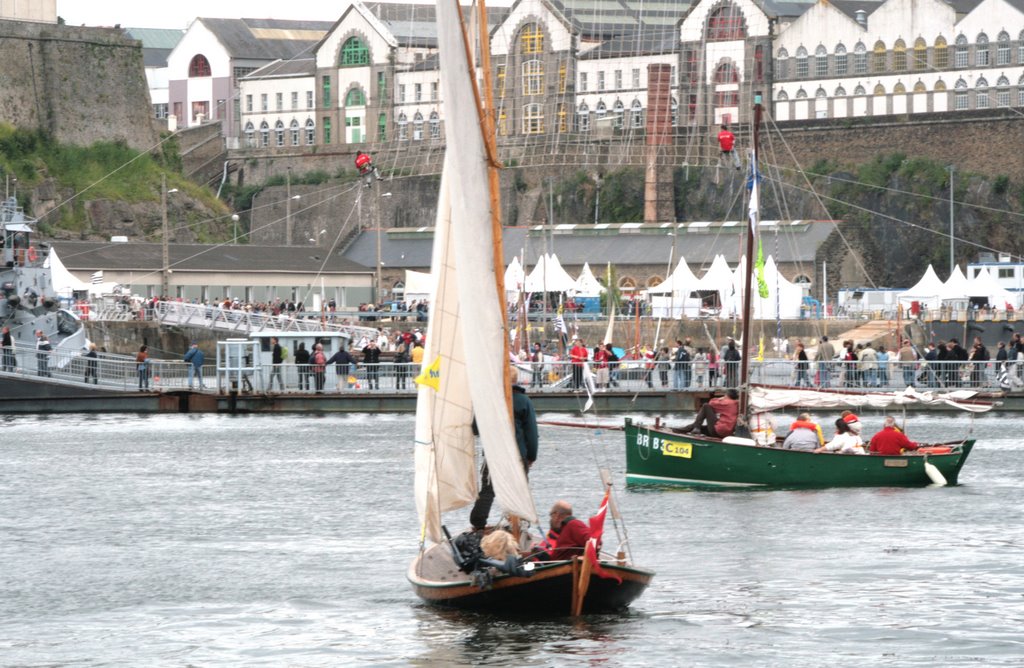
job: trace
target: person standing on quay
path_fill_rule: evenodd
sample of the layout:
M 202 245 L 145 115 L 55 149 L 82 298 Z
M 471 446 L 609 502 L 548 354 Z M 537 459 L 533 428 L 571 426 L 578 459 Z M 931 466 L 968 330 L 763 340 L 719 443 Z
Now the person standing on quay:
M 281 372 L 284 359 L 282 346 L 281 346 L 277 337 L 271 337 L 270 341 L 272 354 L 271 363 L 271 371 L 268 386 L 268 390 L 273 391 L 275 377 L 282 392 L 285 388 Z
M 312 372 L 314 382 L 315 392 L 319 394 L 323 392 L 325 382 L 326 366 L 327 358 L 323 351 L 323 347 L 321 343 L 315 343 L 313 352 L 310 358 L 310 365 Z
M 295 353 L 294 357 L 298 372 L 298 380 L 299 390 L 307 392 L 310 388 L 310 369 L 309 365 L 310 357 L 310 353 L 306 348 L 304 342 L 300 342 Z
M 37 330 L 37 342 L 36 346 L 37 352 L 37 374 L 41 377 L 53 377 L 49 369 L 49 359 L 52 352 L 52 347 L 47 337 L 42 330 Z
M 149 370 L 148 349 L 148 345 L 142 345 L 136 357 L 137 370 L 138 374 L 139 391 L 149 391 Z
M 98 360 L 97 347 L 95 343 L 90 342 L 88 348 L 88 352 L 84 355 L 87 359 L 84 378 L 84 382 L 88 384 L 90 381 L 94 384 L 98 384 Z
M 14 372 L 16 364 L 15 361 L 15 352 L 13 338 L 10 331 L 10 328 L 5 326 L 2 331 L 2 340 L 0 340 L 0 346 L 2 346 L 2 369 L 6 372 Z
M 368 344 L 362 349 L 363 363 L 367 371 L 367 385 L 368 389 L 379 389 L 379 365 L 381 352 L 374 340 L 370 340 Z
M 205 389 L 202 369 L 205 359 L 204 353 L 199 348 L 197 343 L 193 341 L 189 349 L 184 356 L 184 361 L 189 364 L 188 371 L 188 385 L 189 389 L 193 388 L 194 379 L 198 379 L 199 389 Z

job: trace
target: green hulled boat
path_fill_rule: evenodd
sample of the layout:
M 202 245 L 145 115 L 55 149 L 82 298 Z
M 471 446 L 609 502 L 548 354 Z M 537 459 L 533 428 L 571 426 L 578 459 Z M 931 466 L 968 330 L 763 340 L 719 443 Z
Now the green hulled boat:
M 781 487 L 900 486 L 924 486 L 936 481 L 926 470 L 926 462 L 934 466 L 949 484 L 956 484 L 960 472 L 974 444 L 974 440 L 967 439 L 953 443 L 936 444 L 922 453 L 893 456 L 816 453 L 759 446 L 749 439 L 730 438 L 726 440 L 702 436 L 680 435 L 658 425 L 644 426 L 627 419 L 625 428 L 627 448 L 626 484 L 677 485 L 707 487 L 747 487 L 758 486 Z

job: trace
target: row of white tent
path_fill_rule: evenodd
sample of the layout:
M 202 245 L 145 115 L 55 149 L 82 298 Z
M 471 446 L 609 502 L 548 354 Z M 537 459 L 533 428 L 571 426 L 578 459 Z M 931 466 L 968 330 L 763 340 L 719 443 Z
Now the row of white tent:
M 968 279 L 957 265 L 945 283 L 939 279 L 933 267 L 929 265 L 923 277 L 911 288 L 898 294 L 898 300 L 901 305 L 908 306 L 916 301 L 922 308 L 939 309 L 944 301 L 963 300 L 974 298 L 985 298 L 992 307 L 1002 309 L 1008 305 L 1019 306 L 1019 296 L 1001 287 L 988 268 L 981 268 L 975 277 Z
M 702 277 L 698 279 L 690 269 L 685 258 L 681 258 L 673 271 L 665 281 L 643 291 L 650 297 L 654 315 L 666 317 L 699 316 L 704 302 L 711 302 L 723 313 L 737 313 L 741 311 L 744 280 L 744 259 L 733 271 L 723 256 L 719 254 Z M 505 271 L 504 282 L 511 302 L 521 290 L 528 293 L 547 292 L 564 292 L 573 297 L 596 297 L 605 291 L 586 262 L 579 276 L 574 279 L 564 269 L 555 255 L 544 255 L 527 275 L 518 257 L 514 258 Z M 768 287 L 769 297 L 754 299 L 754 316 L 760 318 L 799 318 L 804 292 L 802 287 L 789 281 L 779 271 L 773 258 L 769 256 L 765 263 L 764 278 Z M 430 292 L 430 274 L 406 271 L 405 296 L 406 300 L 426 298 Z

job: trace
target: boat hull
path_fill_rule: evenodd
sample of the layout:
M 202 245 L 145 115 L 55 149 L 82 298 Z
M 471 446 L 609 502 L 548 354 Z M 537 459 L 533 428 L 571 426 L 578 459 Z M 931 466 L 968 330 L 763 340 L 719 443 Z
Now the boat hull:
M 502 575 L 495 577 L 490 588 L 483 589 L 472 584 L 466 575 L 456 581 L 429 580 L 417 574 L 420 557 L 409 567 L 408 578 L 417 596 L 429 604 L 462 609 L 506 613 L 524 613 L 546 616 L 570 615 L 573 591 L 574 568 L 571 561 L 557 562 L 538 566 L 530 577 L 521 577 Z M 582 614 L 622 611 L 643 593 L 654 576 L 654 572 L 632 567 L 620 566 L 613 562 L 601 562 L 603 569 L 620 577 L 622 582 L 592 575 L 583 601 Z M 564 603 L 564 608 L 559 610 L 559 602 Z
M 646 427 L 627 420 L 625 429 L 627 452 L 626 481 L 632 485 L 675 485 L 705 487 L 753 487 L 924 486 L 933 483 L 925 469 L 925 461 L 936 467 L 949 484 L 956 484 L 961 470 L 974 444 L 973 439 L 952 444 L 952 452 L 945 454 L 887 456 L 823 454 L 724 442 L 718 439 L 676 434 L 666 429 Z

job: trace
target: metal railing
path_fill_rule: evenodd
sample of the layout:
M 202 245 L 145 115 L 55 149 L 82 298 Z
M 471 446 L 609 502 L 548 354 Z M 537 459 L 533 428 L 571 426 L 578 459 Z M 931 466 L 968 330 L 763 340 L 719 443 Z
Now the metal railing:
M 170 301 L 156 302 L 152 317 L 164 324 L 189 325 L 225 330 L 245 335 L 257 332 L 272 332 L 293 333 L 330 331 L 348 334 L 353 342 L 366 338 L 377 338 L 377 329 L 345 323 L 333 313 L 306 313 L 296 316 L 284 313 L 278 315 L 251 312 L 239 309 L 225 309 L 221 307 Z

